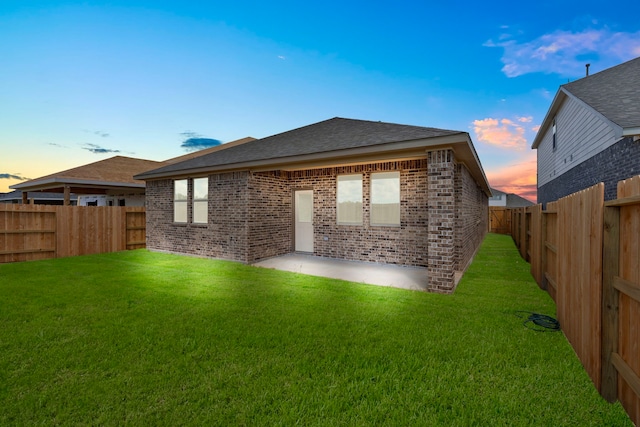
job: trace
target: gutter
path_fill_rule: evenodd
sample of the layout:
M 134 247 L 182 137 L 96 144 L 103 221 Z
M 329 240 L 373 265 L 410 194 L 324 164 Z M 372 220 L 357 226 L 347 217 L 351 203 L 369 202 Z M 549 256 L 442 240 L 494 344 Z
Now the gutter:
M 626 137 L 629 136 L 640 136 L 640 126 L 636 127 L 624 128 L 623 127 L 622 136 Z

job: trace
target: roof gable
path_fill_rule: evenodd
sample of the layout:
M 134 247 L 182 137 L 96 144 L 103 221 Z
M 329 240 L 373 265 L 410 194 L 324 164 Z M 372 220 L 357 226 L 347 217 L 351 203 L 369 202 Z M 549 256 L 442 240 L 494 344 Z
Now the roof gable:
M 558 90 L 532 144 L 532 149 L 537 149 L 558 111 L 569 96 L 582 102 L 585 108 L 590 108 L 610 122 L 613 126 L 618 127 L 617 132 L 623 135 L 632 135 L 640 133 L 640 57 L 632 60 L 561 86 Z

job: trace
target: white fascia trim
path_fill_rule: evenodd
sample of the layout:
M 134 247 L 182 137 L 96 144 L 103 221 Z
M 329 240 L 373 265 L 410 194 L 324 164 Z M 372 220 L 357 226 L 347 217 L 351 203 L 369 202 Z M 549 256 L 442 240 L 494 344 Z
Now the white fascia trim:
M 640 134 L 640 125 L 639 127 L 623 128 L 622 135 L 622 136 L 626 137 L 627 136 L 639 136 Z
M 546 131 L 550 126 L 562 103 L 566 97 L 568 92 L 561 86 L 557 91 L 551 104 L 537 132 L 531 147 L 533 149 L 537 149 L 542 140 L 544 135 Z

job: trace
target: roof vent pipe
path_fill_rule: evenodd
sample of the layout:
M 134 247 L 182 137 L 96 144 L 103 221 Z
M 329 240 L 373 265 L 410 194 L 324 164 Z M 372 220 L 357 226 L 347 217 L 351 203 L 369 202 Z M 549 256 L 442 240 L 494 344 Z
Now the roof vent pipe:
M 589 68 L 591 64 L 587 63 L 586 65 L 585 63 L 586 69 L 586 75 L 588 78 L 589 74 Z

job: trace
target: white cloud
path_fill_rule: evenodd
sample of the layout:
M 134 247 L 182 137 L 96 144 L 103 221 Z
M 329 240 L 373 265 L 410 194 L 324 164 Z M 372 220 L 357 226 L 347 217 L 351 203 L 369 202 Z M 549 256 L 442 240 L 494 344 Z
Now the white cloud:
M 527 147 L 527 141 L 525 135 L 525 128 L 521 124 L 506 118 L 499 119 L 493 118 L 487 118 L 480 120 L 474 120 L 473 127 L 478 140 L 487 144 L 503 148 L 521 150 Z
M 585 72 L 585 63 L 590 62 L 595 66 L 590 69 L 592 73 L 602 70 L 634 58 L 640 55 L 640 31 L 634 33 L 622 32 L 614 32 L 607 28 L 600 29 L 587 29 L 577 32 L 558 30 L 549 34 L 545 34 L 531 41 L 522 42 L 511 38 L 503 39 L 504 33 L 498 37 L 500 41 L 496 42 L 489 40 L 483 45 L 489 47 L 500 47 L 505 50 L 502 57 L 503 66 L 502 71 L 509 77 L 515 77 L 534 72 L 554 73 L 567 77 L 574 77 L 583 76 Z M 583 58 L 594 58 L 589 60 Z

